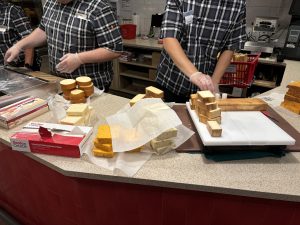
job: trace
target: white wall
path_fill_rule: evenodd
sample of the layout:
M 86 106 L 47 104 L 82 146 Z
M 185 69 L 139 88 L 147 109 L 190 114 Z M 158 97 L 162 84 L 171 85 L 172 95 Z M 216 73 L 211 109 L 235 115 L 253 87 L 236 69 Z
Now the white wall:
M 275 17 L 279 17 L 279 22 L 280 28 L 287 29 L 291 18 L 288 13 L 292 0 L 247 0 L 247 25 L 251 30 L 252 24 L 257 16 Z M 157 13 L 163 13 L 165 5 L 166 0 L 119 0 L 121 3 L 120 18 L 131 18 L 132 13 L 136 13 L 140 16 L 141 26 L 141 34 L 148 34 L 151 22 L 151 15 Z M 122 7 L 122 1 L 129 1 L 131 8 L 127 7 Z M 281 32 L 280 42 L 284 43 L 286 32 Z

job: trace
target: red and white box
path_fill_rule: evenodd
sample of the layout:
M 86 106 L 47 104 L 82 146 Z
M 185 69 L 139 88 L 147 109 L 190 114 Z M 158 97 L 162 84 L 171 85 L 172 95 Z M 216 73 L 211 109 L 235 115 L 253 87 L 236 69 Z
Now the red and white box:
M 13 150 L 25 152 L 39 153 L 46 154 L 79 158 L 82 154 L 93 131 L 93 127 L 77 126 L 66 125 L 47 123 L 31 122 L 22 128 L 24 129 L 14 133 L 10 138 L 11 145 Z
M 49 111 L 48 105 L 47 101 L 39 98 L 33 97 L 29 97 L 22 100 L 16 102 L 12 104 L 6 106 L 0 109 L 0 126 L 9 129 L 18 125 L 22 123 L 30 120 L 44 113 Z

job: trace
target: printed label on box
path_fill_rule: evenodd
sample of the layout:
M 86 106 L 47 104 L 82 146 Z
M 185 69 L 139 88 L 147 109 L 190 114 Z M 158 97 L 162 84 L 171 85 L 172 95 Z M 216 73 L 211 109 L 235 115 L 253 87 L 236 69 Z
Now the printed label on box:
M 15 140 L 11 139 L 11 144 L 13 149 L 19 151 L 30 152 L 30 150 L 29 141 L 27 140 Z

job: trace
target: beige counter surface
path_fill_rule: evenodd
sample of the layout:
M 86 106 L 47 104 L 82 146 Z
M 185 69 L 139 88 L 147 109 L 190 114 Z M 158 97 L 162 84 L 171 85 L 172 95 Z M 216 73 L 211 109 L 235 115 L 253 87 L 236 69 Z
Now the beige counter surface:
M 27 156 L 67 176 L 129 183 L 174 188 L 245 196 L 282 200 L 295 201 L 300 202 L 300 153 L 290 153 L 281 158 L 268 158 L 223 162 L 215 162 L 207 160 L 202 154 L 197 154 L 177 153 L 173 152 L 162 156 L 154 156 L 137 172 L 133 178 L 113 175 L 112 172 L 98 167 L 82 159 L 77 159 L 45 155 L 26 153 Z M 103 117 L 115 113 L 126 104 L 130 101 L 127 99 L 107 94 L 104 95 L 94 100 L 93 104 L 99 115 Z M 5 143 L 9 144 L 8 136 L 18 128 L 8 131 L 0 128 L 0 140 Z M 292 62 L 292 66 L 285 75 L 285 77 L 300 71 L 300 62 Z M 37 121 L 42 121 L 51 122 L 50 112 L 35 119 Z M 299 120 L 290 118 L 289 122 L 300 132 L 300 127 Z M 272 91 L 280 90 L 284 91 L 284 87 Z M 284 111 L 279 113 L 285 117 Z M 291 79 L 287 77 L 286 80 Z

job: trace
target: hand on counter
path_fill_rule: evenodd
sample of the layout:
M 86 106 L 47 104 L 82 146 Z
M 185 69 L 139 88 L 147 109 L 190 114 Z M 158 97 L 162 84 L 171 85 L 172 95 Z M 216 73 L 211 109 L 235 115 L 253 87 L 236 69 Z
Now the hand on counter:
M 14 45 L 10 48 L 9 48 L 5 54 L 4 58 L 4 62 L 7 63 L 9 63 L 15 60 L 15 58 L 16 60 L 22 50 L 23 49 L 19 48 L 17 44 L 16 44 Z
M 197 86 L 202 90 L 209 90 L 214 93 L 215 91 L 215 86 L 210 76 L 202 73 L 200 72 L 196 72 L 190 76 L 190 81 Z
M 82 64 L 83 64 L 82 60 L 80 59 L 78 54 L 77 53 L 73 54 L 71 53 L 69 53 L 65 55 L 59 60 L 62 61 L 58 64 L 57 64 L 56 68 L 59 72 L 64 73 L 71 73 L 75 70 Z

